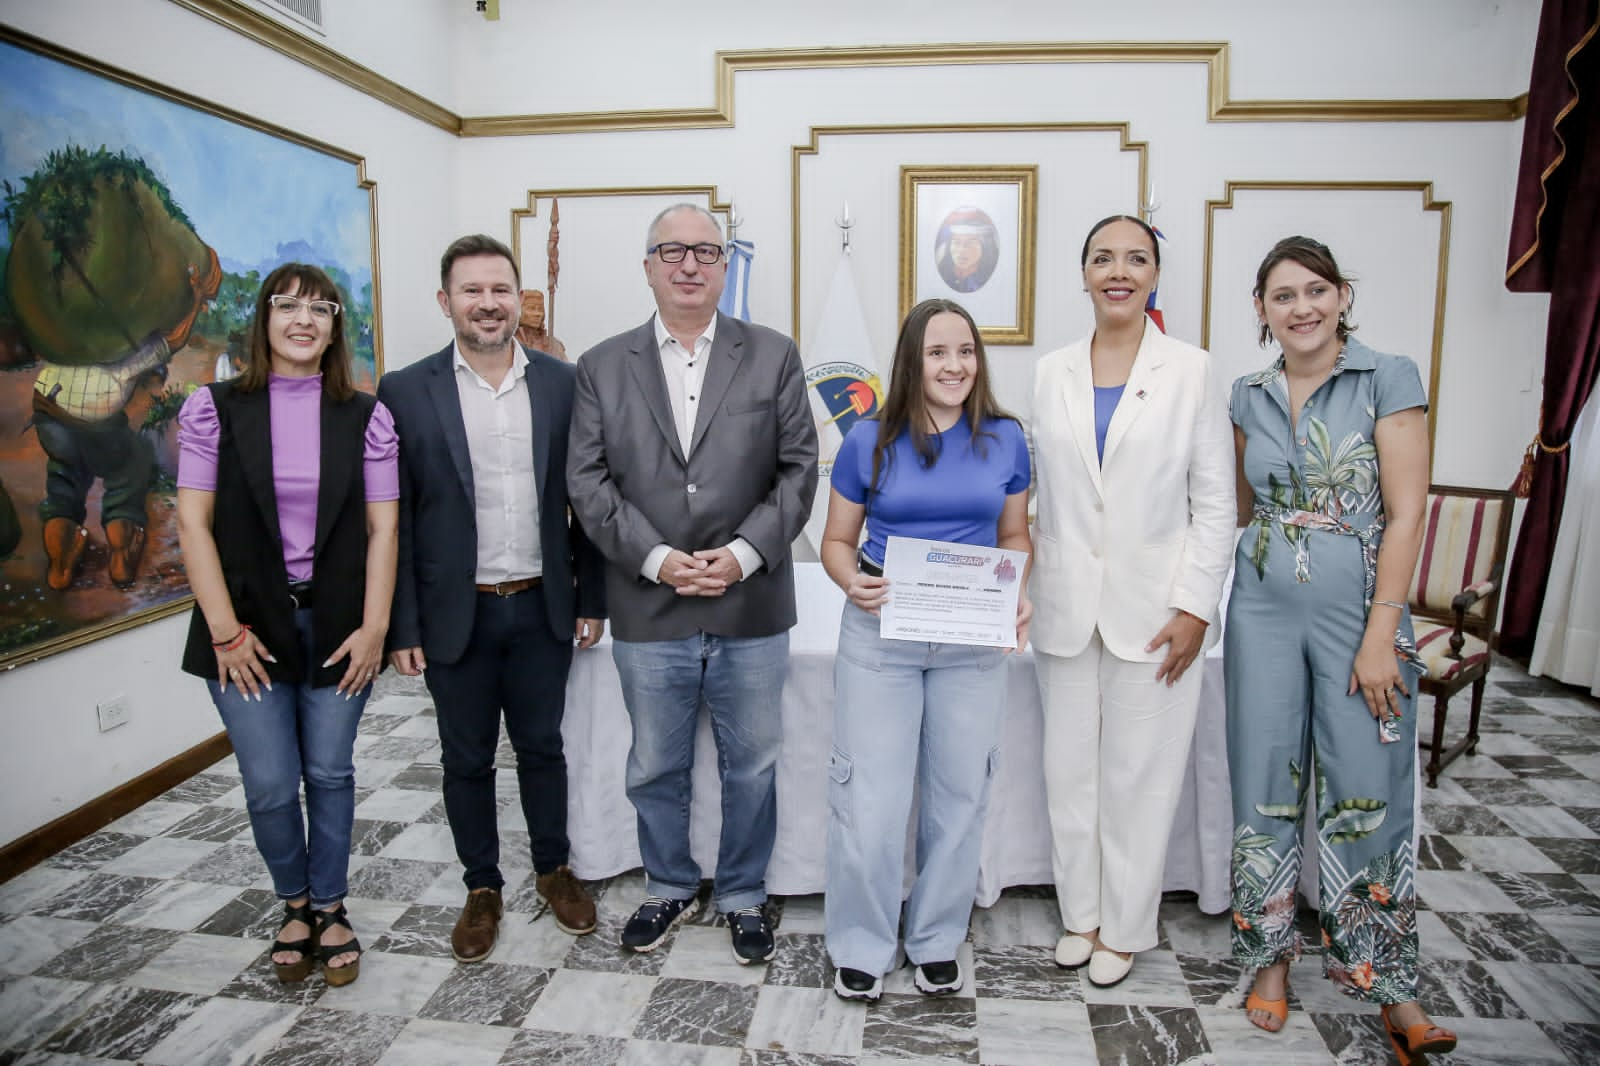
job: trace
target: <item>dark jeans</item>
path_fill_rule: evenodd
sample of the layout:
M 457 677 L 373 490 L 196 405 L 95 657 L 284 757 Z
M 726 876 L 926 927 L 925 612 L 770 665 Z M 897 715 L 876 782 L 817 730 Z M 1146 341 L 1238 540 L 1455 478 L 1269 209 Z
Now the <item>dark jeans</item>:
M 47 455 L 46 495 L 39 506 L 41 522 L 56 517 L 68 517 L 82 525 L 86 512 L 86 498 L 97 477 L 105 483 L 100 512 L 102 524 L 124 518 L 143 528 L 147 523 L 145 500 L 153 479 L 154 461 L 149 444 L 131 429 L 126 415 L 120 412 L 92 427 L 70 425 L 37 411 L 33 418 L 41 446 Z
M 468 889 L 501 886 L 504 880 L 500 871 L 494 762 L 503 711 L 506 731 L 516 755 L 520 798 L 531 841 L 532 858 L 536 873 L 547 873 L 568 862 L 567 809 L 567 773 L 561 731 L 567 677 L 573 650 L 571 640 L 557 638 L 550 627 L 541 586 L 509 596 L 478 592 L 471 640 L 461 660 L 450 664 L 429 661 L 425 675 L 435 706 L 442 750 L 446 812 Z

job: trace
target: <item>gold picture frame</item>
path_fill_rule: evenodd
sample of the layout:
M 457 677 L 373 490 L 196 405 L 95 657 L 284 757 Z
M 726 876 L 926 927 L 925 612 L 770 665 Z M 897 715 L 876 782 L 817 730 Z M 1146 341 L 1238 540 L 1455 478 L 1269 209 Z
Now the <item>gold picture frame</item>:
M 971 313 L 986 344 L 1025 345 L 1033 344 L 1038 165 L 976 166 L 901 166 L 899 317 L 903 318 L 915 303 L 937 296 L 955 300 Z
M 129 445 L 151 453 L 145 487 L 129 493 L 145 509 L 145 545 L 133 582 L 119 587 L 109 577 L 104 477 L 89 478 L 82 501 L 86 546 L 68 588 L 49 586 L 40 505 L 49 489 L 50 452 L 41 440 L 42 422 L 33 407 L 34 384 L 49 363 L 27 347 L 10 293 L 0 298 L 0 361 L 11 364 L 0 382 L 0 424 L 15 430 L 0 460 L 0 672 L 183 612 L 194 605 L 175 532 L 176 414 L 188 392 L 214 380 L 238 352 L 260 277 L 291 255 L 326 267 L 346 292 L 341 321 L 348 332 L 358 387 L 370 393 L 384 370 L 376 185 L 367 178 L 364 158 L 0 24 L 0 135 L 13 149 L 0 171 L 14 190 L 74 149 L 91 158 L 83 164 L 119 174 L 145 166 L 202 243 L 215 250 L 221 284 L 196 312 L 185 341 L 157 367 L 140 375 L 107 424 L 122 422 L 116 455 L 127 455 Z M 243 180 L 251 173 L 293 173 L 296 180 L 284 186 Z M 8 271 L 15 237 L 9 234 L 2 265 Z M 115 159 L 103 145 L 121 144 Z

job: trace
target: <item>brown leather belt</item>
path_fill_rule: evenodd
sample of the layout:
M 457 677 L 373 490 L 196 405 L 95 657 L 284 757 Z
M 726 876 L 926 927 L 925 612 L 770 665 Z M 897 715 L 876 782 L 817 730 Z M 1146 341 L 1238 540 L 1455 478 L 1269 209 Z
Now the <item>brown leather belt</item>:
M 528 578 L 491 584 L 476 584 L 477 592 L 490 593 L 503 597 L 514 595 L 538 586 L 542 583 L 542 575 Z

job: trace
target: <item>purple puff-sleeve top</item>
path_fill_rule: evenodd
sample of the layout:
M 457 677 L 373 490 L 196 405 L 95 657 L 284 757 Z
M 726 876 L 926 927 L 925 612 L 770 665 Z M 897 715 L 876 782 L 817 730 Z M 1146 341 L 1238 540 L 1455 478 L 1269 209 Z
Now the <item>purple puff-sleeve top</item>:
M 320 433 L 321 375 L 288 378 L 270 374 L 268 384 L 274 483 L 288 580 L 303 581 L 311 579 L 315 536 L 317 499 L 320 477 Z M 220 428 L 211 391 L 202 387 L 189 396 L 179 414 L 179 487 L 215 492 Z M 398 439 L 390 412 L 378 402 L 366 426 L 363 456 L 366 501 L 373 502 L 398 500 Z

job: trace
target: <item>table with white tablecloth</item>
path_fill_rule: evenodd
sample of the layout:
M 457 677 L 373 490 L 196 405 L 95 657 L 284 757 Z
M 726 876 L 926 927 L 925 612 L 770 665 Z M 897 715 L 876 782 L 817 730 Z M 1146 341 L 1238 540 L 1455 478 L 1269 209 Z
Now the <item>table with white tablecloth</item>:
M 799 622 L 790 634 L 790 672 L 784 692 L 773 694 L 783 717 L 783 747 L 777 770 L 777 839 L 767 875 L 767 891 L 781 896 L 823 891 L 833 704 L 833 667 L 843 595 L 816 563 L 795 563 Z M 624 777 L 631 730 L 608 642 L 575 655 L 569 682 L 564 731 L 570 781 L 569 816 L 572 867 L 582 878 L 605 878 L 640 866 L 634 811 L 625 794 Z M 1053 882 L 1042 764 L 1042 713 L 1031 651 L 1008 659 L 1001 758 L 987 812 L 977 903 L 988 907 L 1007 886 Z M 1228 871 L 1232 823 L 1225 744 L 1221 642 L 1206 659 L 1200 708 L 1183 790 L 1169 846 L 1164 889 L 1195 891 L 1202 909 L 1213 914 L 1228 909 Z M 702 712 L 697 741 L 691 828 L 692 852 L 708 878 L 714 870 L 721 817 L 716 754 L 707 716 Z

